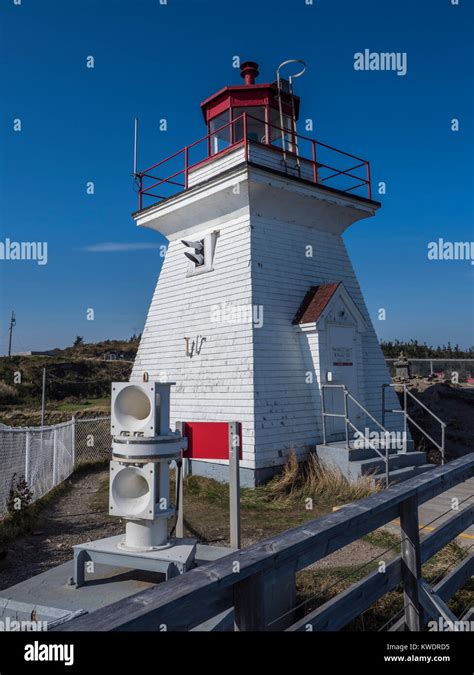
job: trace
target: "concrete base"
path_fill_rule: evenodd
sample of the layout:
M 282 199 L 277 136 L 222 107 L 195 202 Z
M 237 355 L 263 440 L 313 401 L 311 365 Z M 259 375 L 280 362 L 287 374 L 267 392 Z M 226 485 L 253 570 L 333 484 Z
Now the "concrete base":
M 375 482 L 380 481 L 384 483 L 386 479 L 386 461 L 375 450 L 368 448 L 353 448 L 353 440 L 348 448 L 337 442 L 318 445 L 316 449 L 317 456 L 321 463 L 329 467 L 336 468 L 350 481 L 355 481 L 364 475 L 371 475 Z M 389 483 L 401 482 L 435 467 L 435 465 L 427 464 L 426 453 L 418 451 L 399 451 L 395 449 L 389 449 Z M 381 452 L 385 454 L 384 448 Z
M 5 625 L 9 621 L 29 621 L 34 610 L 37 621 L 47 622 L 46 630 L 85 613 L 89 613 L 157 585 L 163 581 L 163 574 L 124 568 L 114 568 L 96 563 L 93 572 L 87 574 L 87 583 L 78 590 L 72 582 L 74 565 L 72 560 L 35 576 L 0 592 L 0 621 Z M 197 544 L 195 559 L 196 566 L 215 560 L 235 552 L 235 549 Z M 220 631 L 233 629 L 233 610 L 229 610 L 192 630 L 198 631 Z
M 196 541 L 191 539 L 172 539 L 169 546 L 150 551 L 134 551 L 126 550 L 120 547 L 124 539 L 123 534 L 74 546 L 74 581 L 77 587 L 83 586 L 86 581 L 86 563 L 90 561 L 104 565 L 162 573 L 168 579 L 183 573 L 194 566 L 196 547 Z

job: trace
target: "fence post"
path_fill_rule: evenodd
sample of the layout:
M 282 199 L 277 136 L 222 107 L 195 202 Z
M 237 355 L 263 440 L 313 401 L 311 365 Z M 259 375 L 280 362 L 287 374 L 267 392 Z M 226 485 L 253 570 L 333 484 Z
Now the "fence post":
M 73 469 L 75 468 L 76 454 L 76 417 L 74 414 L 71 421 L 72 425 L 71 435 L 72 433 L 71 443 L 72 463 Z
M 406 453 L 408 450 L 408 419 L 407 421 L 408 413 L 408 404 L 407 385 L 403 383 L 403 389 L 404 411 L 404 428 L 403 432 L 404 436 L 404 452 Z
M 240 631 L 283 631 L 294 622 L 296 599 L 296 562 L 291 560 L 279 567 L 272 567 L 264 571 L 257 573 L 238 583 L 234 587 L 235 628 Z
M 57 483 L 57 430 L 58 429 L 54 428 L 53 433 L 53 477 L 52 475 L 53 481 L 53 488 Z
M 25 439 L 25 481 L 29 486 L 30 480 L 30 442 L 31 438 L 29 429 L 28 431 L 27 429 Z
M 179 538 L 184 538 L 184 478 L 187 467 L 187 459 L 183 457 L 181 461 L 181 472 L 178 473 L 178 468 L 176 465 L 176 500 L 179 504 L 176 523 L 176 536 Z M 184 422 L 176 422 L 176 430 L 180 432 L 183 436 Z M 179 480 L 178 479 L 178 474 L 180 473 Z
M 402 580 L 404 592 L 405 618 L 406 627 L 411 631 L 421 631 L 424 626 L 424 614 L 419 598 L 419 583 L 421 576 L 420 537 L 419 533 L 418 504 L 417 496 L 415 495 L 401 502 L 399 510 L 402 541 L 401 546 L 402 570 Z
M 348 392 L 346 388 L 345 387 L 343 391 L 344 401 L 344 416 L 345 432 L 346 448 L 350 450 L 349 439 L 349 432 L 348 419 L 349 421 L 348 412 Z
M 241 544 L 240 521 L 240 446 L 239 423 L 235 422 L 228 422 L 228 429 L 229 465 L 229 489 L 230 523 L 230 544 L 231 548 L 240 548 Z

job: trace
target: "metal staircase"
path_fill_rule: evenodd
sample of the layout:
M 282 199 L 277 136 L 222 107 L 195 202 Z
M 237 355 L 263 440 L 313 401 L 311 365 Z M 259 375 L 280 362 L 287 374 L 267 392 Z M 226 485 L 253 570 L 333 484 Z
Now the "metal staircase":
M 403 385 L 403 393 L 404 407 L 397 409 L 386 409 L 385 394 L 386 387 L 396 385 L 383 385 L 382 394 L 382 424 L 351 393 L 344 384 L 322 384 L 321 389 L 323 443 L 317 446 L 318 457 L 325 463 L 335 465 L 350 479 L 356 479 L 363 475 L 370 474 L 375 482 L 383 482 L 387 488 L 391 484 L 404 481 L 426 471 L 433 469 L 436 465 L 427 462 L 426 453 L 410 447 L 413 443 L 408 436 L 408 425 L 409 421 L 439 449 L 443 465 L 445 460 L 445 432 L 446 424 L 435 415 Z M 441 443 L 436 442 L 408 413 L 408 398 L 415 401 L 441 425 Z M 390 432 L 385 425 L 386 413 L 404 414 L 404 421 L 401 447 L 392 441 L 394 432 Z M 340 389 L 343 394 L 343 413 L 328 412 L 325 399 L 326 389 Z M 328 418 L 338 418 L 344 421 L 344 440 L 328 441 L 328 433 L 326 423 Z M 351 416 L 350 405 L 355 409 L 359 410 L 372 424 L 377 433 L 375 439 L 370 437 L 373 433 L 368 434 L 356 426 Z

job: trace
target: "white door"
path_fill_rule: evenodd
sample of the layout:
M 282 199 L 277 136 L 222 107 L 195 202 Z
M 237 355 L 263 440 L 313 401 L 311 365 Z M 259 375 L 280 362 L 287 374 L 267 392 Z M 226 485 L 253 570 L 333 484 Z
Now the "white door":
M 327 327 L 326 368 L 326 384 L 345 385 L 351 394 L 358 399 L 358 380 L 355 354 L 356 344 L 356 330 L 354 326 L 348 325 L 329 325 Z M 329 413 L 344 414 L 344 399 L 343 390 L 339 388 L 325 388 L 325 410 Z M 345 427 L 343 418 L 327 417 L 326 422 L 327 434 L 330 440 L 339 440 L 345 436 Z M 358 428 L 361 410 L 348 398 L 348 415 L 352 423 Z M 349 437 L 353 436 L 353 429 L 349 426 Z M 331 381 L 328 381 L 328 373 L 331 373 Z

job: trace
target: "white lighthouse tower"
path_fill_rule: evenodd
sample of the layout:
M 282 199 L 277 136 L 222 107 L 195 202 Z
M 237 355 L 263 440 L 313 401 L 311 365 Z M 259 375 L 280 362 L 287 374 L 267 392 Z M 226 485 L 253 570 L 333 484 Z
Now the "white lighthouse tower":
M 140 208 L 133 216 L 138 226 L 154 229 L 166 237 L 169 245 L 148 314 L 131 379 L 175 382 L 170 421 L 208 422 L 239 421 L 242 426 L 241 483 L 252 486 L 267 479 L 286 462 L 290 450 L 302 458 L 319 446 L 329 447 L 360 428 L 372 427 L 382 417 L 382 386 L 391 380 L 343 239 L 344 231 L 359 220 L 374 216 L 380 204 L 371 198 L 369 162 L 296 133 L 300 102 L 293 90 L 291 78 L 264 84 L 256 83 L 258 65 L 249 61 L 240 67 L 244 83 L 225 87 L 200 104 L 208 130 L 204 137 L 137 175 L 140 185 Z M 192 461 L 192 473 L 227 479 L 226 460 L 198 459 Z M 385 425 L 392 430 L 402 427 L 401 416 L 392 415 Z M 386 407 L 398 408 L 395 392 L 386 389 Z M 344 414 L 344 402 L 350 422 L 333 414 Z

